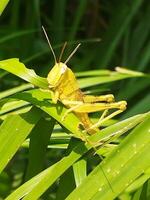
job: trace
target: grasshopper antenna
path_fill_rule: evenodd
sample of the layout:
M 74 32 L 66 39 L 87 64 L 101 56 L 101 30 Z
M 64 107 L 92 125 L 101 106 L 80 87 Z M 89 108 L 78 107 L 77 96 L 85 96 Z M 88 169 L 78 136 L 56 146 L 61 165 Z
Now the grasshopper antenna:
M 62 48 L 58 61 L 58 63 L 60 63 L 62 56 L 66 47 L 67 43 L 68 42 L 65 42 Z
M 79 43 L 76 47 L 72 52 L 64 63 L 65 65 L 75 53 L 81 44 Z
M 42 25 L 42 29 L 47 40 L 49 46 L 53 55 L 55 61 L 55 65 L 57 63 L 56 56 L 53 49 L 47 34 L 45 29 Z

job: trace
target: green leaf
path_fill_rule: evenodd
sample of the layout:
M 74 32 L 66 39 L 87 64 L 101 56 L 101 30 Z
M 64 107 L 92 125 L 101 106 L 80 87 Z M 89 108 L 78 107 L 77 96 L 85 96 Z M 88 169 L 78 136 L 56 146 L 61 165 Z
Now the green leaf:
M 129 4 L 125 1 L 120 2 L 117 7 L 114 11 L 113 19 L 109 28 L 103 39 L 103 41 L 101 47 L 97 51 L 98 53 L 97 58 L 99 61 L 99 66 L 105 67 L 108 66 L 109 63 L 121 38 L 121 37 L 124 33 L 134 16 L 137 12 L 142 3 L 142 0 L 135 0 L 134 2 L 130 2 L 130 4 Z M 121 10 L 121 14 L 120 12 Z
M 41 117 L 41 112 L 39 109 L 35 108 L 32 108 L 30 112 L 20 115 L 9 116 L 9 117 L 4 120 L 0 127 L 0 172 L 1 172 L 14 155 L 19 148 L 22 144 L 23 142 L 30 133 L 33 128 L 38 121 Z
M 66 0 L 61 1 L 57 0 L 54 1 L 53 17 L 53 23 L 58 25 L 56 27 L 55 25 L 53 30 L 54 34 L 54 41 L 58 41 L 56 42 L 58 43 L 62 42 L 64 38 L 63 39 L 64 35 L 64 31 L 65 25 L 64 27 L 65 21 L 65 14 L 66 14 L 65 10 L 66 4 Z M 58 18 L 58 14 L 59 12 L 59 16 Z M 58 29 L 59 26 L 59 31 Z M 56 11 L 57 9 L 57 13 Z
M 1 0 L 0 5 L 0 15 L 1 15 L 7 5 L 9 1 L 10 0 Z
M 92 76 L 90 75 L 94 76 L 94 77 L 91 77 L 79 79 L 79 84 L 81 88 L 83 88 L 91 86 L 109 82 L 120 80 L 128 78 L 137 77 L 141 77 L 146 76 L 144 73 L 138 72 L 120 68 L 116 68 L 117 72 L 111 71 L 97 70 L 93 72 L 91 71 L 87 73 L 79 73 L 79 76 L 85 75 Z M 5 70 L 27 81 L 35 86 L 37 86 L 44 89 L 48 89 L 48 83 L 46 79 L 35 74 L 34 70 L 33 70 L 26 68 L 24 64 L 18 61 L 20 60 L 16 58 L 13 58 L 11 59 L 0 61 L 0 68 Z M 6 95 L 5 93 L 3 94 L 2 92 L 2 97 Z M 95 72 L 97 75 L 95 78 Z
M 14 100 L 10 99 L 5 99 L 1 101 L 0 102 L 0 115 L 4 115 L 4 114 L 17 109 L 23 107 L 30 105 L 28 104 L 30 103 L 21 100 L 17 101 L 19 100 L 16 100 L 12 99 Z
M 136 74 L 124 74 L 116 72 L 112 72 L 107 76 L 101 76 L 91 77 L 80 79 L 79 80 L 80 87 L 83 88 L 92 86 L 105 83 L 116 81 L 121 80 L 128 78 L 136 77 L 136 76 L 140 77 L 140 76 L 144 76 L 142 75 L 139 76 L 139 74 L 138 75 Z
M 78 3 L 78 7 L 76 11 L 77 13 L 78 14 L 74 15 L 74 18 L 71 30 L 70 31 L 68 38 L 70 40 L 74 40 L 76 34 L 79 27 L 80 23 L 81 20 L 83 15 L 84 15 L 85 9 L 87 5 L 88 2 L 85 0 L 83 0 Z
M 9 33 L 9 34 L 5 36 L 0 38 L 0 44 L 4 43 L 8 41 L 16 38 L 17 37 L 26 36 L 24 35 L 30 34 L 35 32 L 35 30 L 24 30 L 22 31 L 17 31 L 13 33 Z
M 29 158 L 27 170 L 25 179 L 26 181 L 40 172 L 45 168 L 46 155 L 46 151 L 49 140 L 54 127 L 55 121 L 54 119 L 48 120 L 41 118 L 32 131 L 30 137 L 29 154 Z
M 86 200 L 90 199 L 94 200 L 99 199 L 103 200 L 112 199 L 116 197 L 127 187 L 139 176 L 143 173 L 143 171 L 150 167 L 150 154 L 147 153 L 150 146 L 150 137 L 149 133 L 150 127 L 150 116 L 142 123 L 135 128 L 125 139 L 101 164 L 97 166 L 83 182 L 80 186 L 73 191 L 66 199 L 69 200 L 74 200 L 78 199 L 82 196 L 82 200 Z M 105 173 L 107 173 L 107 177 L 112 187 L 113 191 L 111 189 L 102 172 L 102 168 Z M 85 193 L 86 190 L 89 193 Z
M 56 181 L 58 177 L 59 177 L 74 163 L 88 150 L 84 145 L 84 143 L 80 142 L 75 144 L 77 145 L 76 146 L 70 154 L 59 161 L 36 176 L 31 179 L 20 187 L 6 198 L 6 200 L 18 200 L 26 195 L 27 195 L 25 199 L 38 199 L 44 192 L 49 187 Z M 116 134 L 119 130 L 125 132 L 132 128 L 138 123 L 144 120 L 147 115 L 138 115 L 133 117 L 106 128 L 100 132 L 99 137 L 102 141 L 106 136 L 111 135 L 115 132 Z M 103 178 L 106 185 L 109 183 Z M 128 127 L 128 128 L 125 127 L 129 126 Z
M 24 80 L 28 81 L 29 82 L 35 86 L 37 86 L 43 88 L 47 88 L 48 86 L 48 84 L 45 78 L 43 78 L 35 74 L 34 70 L 33 70 L 26 68 L 24 64 L 20 62 L 19 63 L 19 59 L 13 58 L 11 59 L 0 61 L 0 68 L 5 70 L 11 73 L 16 75 L 17 76 L 18 76 Z
M 143 174 L 139 177 L 128 187 L 126 187 L 128 188 L 124 191 L 130 193 L 132 192 L 132 193 L 141 187 L 142 187 L 142 186 L 150 177 L 150 168 L 147 170 L 145 170 L 144 174 Z
M 29 84 L 23 84 L 23 85 L 13 88 L 12 88 L 8 90 L 6 90 L 0 93 L 0 99 L 7 97 L 18 92 L 32 88 L 33 88 L 33 85 Z
M 62 118 L 67 109 L 60 103 L 56 104 L 53 104 L 50 98 L 50 93 L 46 91 L 42 91 L 39 89 L 36 89 L 28 91 L 21 93 L 19 93 L 13 96 L 16 100 L 17 99 L 23 100 L 29 102 L 34 105 L 38 107 L 51 116 L 59 122 L 65 127 L 73 133 L 75 134 L 75 136 L 80 138 L 82 134 L 82 132 L 78 129 L 77 128 L 79 123 L 79 119 L 72 113 L 69 114 L 63 122 L 62 119 Z M 73 119 L 74 123 L 70 123 Z
M 129 111 L 122 116 L 125 118 L 126 118 L 138 113 L 142 113 L 144 110 L 145 112 L 150 110 L 150 103 L 149 105 L 150 99 L 150 94 L 147 94 L 147 95 L 143 97 L 144 98 L 139 101 L 128 110 Z
M 86 176 L 86 164 L 87 164 L 86 160 L 82 159 L 82 160 L 77 161 L 73 166 L 75 180 L 76 182 L 76 187 L 78 187 L 82 182 L 85 178 Z
M 59 182 L 59 186 L 56 196 L 56 200 L 65 199 L 75 188 L 74 174 L 73 173 L 72 167 L 69 168 L 69 169 L 64 172 L 64 173 L 60 178 Z

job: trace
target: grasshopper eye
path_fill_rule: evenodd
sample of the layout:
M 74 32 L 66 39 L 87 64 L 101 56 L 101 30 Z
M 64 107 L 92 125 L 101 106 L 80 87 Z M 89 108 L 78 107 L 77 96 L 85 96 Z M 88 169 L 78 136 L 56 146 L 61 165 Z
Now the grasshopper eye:
M 61 69 L 60 73 L 61 71 L 61 74 L 64 74 L 67 68 L 68 67 L 64 64 L 65 65 L 62 65 Z

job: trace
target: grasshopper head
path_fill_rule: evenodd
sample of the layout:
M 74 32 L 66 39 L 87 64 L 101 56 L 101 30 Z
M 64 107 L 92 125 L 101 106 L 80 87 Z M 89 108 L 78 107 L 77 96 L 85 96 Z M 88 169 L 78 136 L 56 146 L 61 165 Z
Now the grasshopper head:
M 49 88 L 54 88 L 58 86 L 61 80 L 61 79 L 64 75 L 67 69 L 67 65 L 61 62 L 57 63 L 56 63 L 53 67 L 51 71 L 49 73 L 47 77 L 48 85 L 49 83 Z
M 69 56 L 65 62 L 64 63 L 60 62 L 65 48 L 67 43 L 65 42 L 60 54 L 58 62 L 57 61 L 56 56 L 49 40 L 48 36 L 44 27 L 42 26 L 43 31 L 47 40 L 49 46 L 53 55 L 55 62 L 55 64 L 52 69 L 49 73 L 47 77 L 48 85 L 49 83 L 49 88 L 52 88 L 50 89 L 57 87 L 62 79 L 63 76 L 64 78 L 64 75 L 67 69 L 67 65 L 66 64 L 74 54 L 77 50 L 80 45 L 81 44 L 78 44 L 71 54 Z

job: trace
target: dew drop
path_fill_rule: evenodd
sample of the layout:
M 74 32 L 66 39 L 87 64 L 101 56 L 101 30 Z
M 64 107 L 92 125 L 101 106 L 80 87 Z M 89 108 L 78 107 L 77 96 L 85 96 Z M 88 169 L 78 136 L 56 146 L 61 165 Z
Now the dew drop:
M 111 170 L 109 167 L 107 170 L 108 174 Z
M 101 186 L 98 190 L 98 191 L 102 191 L 102 187 Z
M 119 174 L 120 172 L 121 171 L 116 171 L 116 174 Z
M 134 154 L 138 153 L 136 152 L 138 151 L 134 151 Z
M 133 147 L 136 148 L 137 146 L 136 142 L 135 144 L 134 142 Z

